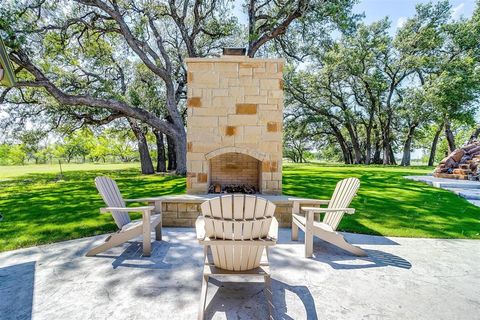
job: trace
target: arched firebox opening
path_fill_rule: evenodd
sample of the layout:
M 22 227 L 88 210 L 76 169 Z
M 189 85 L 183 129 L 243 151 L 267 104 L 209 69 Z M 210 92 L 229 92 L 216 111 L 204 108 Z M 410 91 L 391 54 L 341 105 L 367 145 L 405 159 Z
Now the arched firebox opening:
M 241 193 L 252 194 L 261 192 L 261 173 L 262 165 L 260 161 L 253 157 L 246 154 L 235 152 L 231 152 L 227 153 L 221 154 L 210 159 L 210 170 L 209 193 Z

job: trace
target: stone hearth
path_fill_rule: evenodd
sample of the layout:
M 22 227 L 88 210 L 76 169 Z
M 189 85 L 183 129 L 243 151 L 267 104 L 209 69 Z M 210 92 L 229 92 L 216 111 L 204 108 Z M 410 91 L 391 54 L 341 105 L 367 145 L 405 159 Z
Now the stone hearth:
M 206 194 L 210 185 L 215 184 L 225 185 L 232 184 L 254 185 L 262 194 L 282 194 L 282 131 L 283 109 L 283 84 L 282 75 L 284 59 L 252 59 L 241 56 L 224 56 L 220 58 L 192 58 L 186 60 L 188 71 L 187 130 L 187 194 Z

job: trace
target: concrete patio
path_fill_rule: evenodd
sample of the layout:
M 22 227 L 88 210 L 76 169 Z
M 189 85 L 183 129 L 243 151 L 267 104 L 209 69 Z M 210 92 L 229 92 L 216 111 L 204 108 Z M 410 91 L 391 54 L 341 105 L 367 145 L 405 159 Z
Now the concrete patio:
M 460 180 L 441 178 L 434 177 L 430 175 L 425 176 L 407 176 L 404 178 L 416 181 L 423 182 L 435 187 L 451 191 L 459 196 L 464 198 L 471 203 L 476 206 L 480 207 L 480 182 L 476 181 Z
M 303 259 L 303 245 L 290 241 L 290 229 L 281 229 L 279 243 L 272 251 L 271 257 L 275 311 L 277 319 L 480 319 L 480 241 L 392 238 L 346 234 L 347 239 L 368 251 L 369 258 L 355 258 L 315 239 L 315 259 Z M 103 240 L 104 236 L 92 237 L 43 246 L 0 253 L 0 319 L 196 319 L 201 283 L 202 248 L 196 243 L 193 229 L 181 228 L 165 228 L 165 241 L 153 243 L 153 255 L 148 258 L 141 258 L 141 246 L 139 242 L 127 243 L 95 258 L 84 257 L 85 251 Z M 209 288 L 207 319 L 267 319 L 267 312 L 261 283 L 221 283 L 214 280 Z

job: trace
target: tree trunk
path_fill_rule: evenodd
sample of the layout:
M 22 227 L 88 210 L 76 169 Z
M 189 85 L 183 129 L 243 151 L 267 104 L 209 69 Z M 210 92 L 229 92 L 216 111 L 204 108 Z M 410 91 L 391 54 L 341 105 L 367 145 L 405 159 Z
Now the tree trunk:
M 452 131 L 451 129 L 451 125 L 448 119 L 445 122 L 444 128 L 445 126 L 445 134 L 448 144 L 448 149 L 449 153 L 453 152 L 456 149 L 454 136 Z
M 142 129 L 138 124 L 134 118 L 128 118 L 128 121 L 132 130 L 134 134 L 137 139 L 139 155 L 140 155 L 141 170 L 142 174 L 151 174 L 155 173 L 152 161 L 149 151 L 146 137 L 145 133 Z
M 185 129 L 184 131 L 182 127 L 182 132 L 181 132 L 177 135 L 179 135 L 177 139 L 173 145 L 174 149 L 174 158 L 173 160 L 176 171 L 176 174 L 181 175 L 186 175 L 187 171 L 186 162 L 187 146 Z
M 176 146 L 173 138 L 169 136 L 167 136 L 167 149 L 168 165 L 167 170 L 176 170 Z
M 390 137 L 389 126 L 383 128 L 382 135 L 382 142 L 383 160 L 383 164 L 386 165 L 392 164 L 391 159 L 391 155 L 390 151 L 391 147 Z
M 329 122 L 330 126 L 339 144 L 342 151 L 343 156 L 345 164 L 350 164 L 352 163 L 352 159 L 345 140 L 341 132 L 338 128 L 336 124 Z
M 168 170 L 175 170 L 176 174 L 181 175 L 186 175 L 187 171 L 186 162 L 187 144 L 186 137 L 186 133 L 184 128 L 183 123 L 180 118 L 175 119 L 167 115 L 166 120 L 178 127 L 172 135 L 167 135 L 167 144 Z
M 380 164 L 382 163 L 381 154 L 381 144 L 380 135 L 378 132 L 378 130 L 375 130 L 375 150 L 372 161 L 373 161 L 374 164 Z
M 391 165 L 395 165 L 397 164 L 395 158 L 392 145 L 390 142 L 389 149 L 389 153 L 390 163 Z
M 156 136 L 157 154 L 157 169 L 156 167 L 157 172 L 166 172 L 166 160 L 165 147 L 163 134 L 162 132 L 158 130 L 154 130 L 155 138 Z
M 347 130 L 349 133 L 352 144 L 353 149 L 355 158 L 354 163 L 356 164 L 360 164 L 361 162 L 362 156 L 360 148 L 360 145 L 358 141 L 357 135 L 354 130 L 353 126 L 349 123 L 347 123 L 346 126 Z
M 375 150 L 372 160 L 372 163 L 375 164 L 380 164 L 382 163 L 381 154 L 381 149 L 379 144 L 378 146 Z
M 366 135 L 365 154 L 365 159 L 364 163 L 367 165 L 369 165 L 371 161 L 371 133 L 372 129 L 370 124 L 366 129 Z
M 385 165 L 391 164 L 390 163 L 390 146 L 388 140 L 383 140 L 382 145 L 383 159 L 382 163 Z
M 434 138 L 432 142 L 428 163 L 428 166 L 433 166 L 434 164 L 436 152 L 437 145 L 438 143 L 439 137 L 441 133 L 443 125 L 443 122 L 442 124 L 438 126 L 438 128 L 435 133 Z
M 392 136 L 391 138 L 392 128 L 391 130 L 392 122 L 393 112 L 390 106 L 390 100 L 392 96 L 393 92 L 391 87 L 391 90 L 389 96 L 387 100 L 387 104 L 386 108 L 387 116 L 384 123 L 379 118 L 380 124 L 380 128 L 382 137 L 383 165 L 388 165 L 395 164 L 395 161 L 392 150 Z
M 416 128 L 417 124 L 414 124 L 409 127 L 409 129 L 406 140 L 405 139 L 403 150 L 403 158 L 402 156 L 401 166 L 410 166 L 411 162 L 411 147 L 413 139 L 414 132 Z

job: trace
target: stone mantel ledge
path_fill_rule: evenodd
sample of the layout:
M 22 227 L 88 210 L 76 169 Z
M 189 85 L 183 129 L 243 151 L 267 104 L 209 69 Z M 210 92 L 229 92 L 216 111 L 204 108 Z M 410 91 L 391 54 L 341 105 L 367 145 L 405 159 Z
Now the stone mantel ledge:
M 149 197 L 133 199 L 128 199 L 127 202 L 152 202 L 157 201 L 164 202 L 187 203 L 201 203 L 215 197 L 227 195 L 235 195 L 230 193 L 224 194 L 197 194 L 199 195 L 187 194 L 169 195 L 154 197 Z M 305 203 L 314 203 L 318 201 L 317 199 L 313 199 L 297 197 L 285 195 L 275 195 L 259 194 L 255 194 L 251 196 L 257 196 L 273 202 L 275 204 L 291 204 L 295 201 L 299 201 Z

